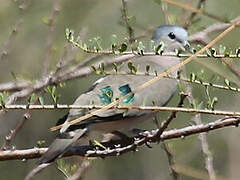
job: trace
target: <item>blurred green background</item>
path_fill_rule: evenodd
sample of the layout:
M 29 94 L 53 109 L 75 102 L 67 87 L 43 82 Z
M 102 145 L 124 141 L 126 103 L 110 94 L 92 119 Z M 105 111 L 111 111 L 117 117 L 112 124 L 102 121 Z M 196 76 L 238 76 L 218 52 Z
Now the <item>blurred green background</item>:
M 103 39 L 103 45 L 108 49 L 110 42 L 110 35 L 115 34 L 121 39 L 128 36 L 126 28 L 119 23 L 121 19 L 121 1 L 113 0 L 62 0 L 56 1 L 40 0 L 10 1 L 0 0 L 0 53 L 7 49 L 7 55 L 2 55 L 0 61 L 0 83 L 22 79 L 34 82 L 42 77 L 43 63 L 47 53 L 47 41 L 49 33 L 48 21 L 53 11 L 54 3 L 59 2 L 60 10 L 55 17 L 55 27 L 50 55 L 50 71 L 56 70 L 56 65 L 63 56 L 66 43 L 64 32 L 66 28 L 70 28 L 77 32 L 82 33 L 82 39 L 86 41 L 91 38 L 99 36 Z M 90 180 L 118 180 L 122 179 L 129 180 L 136 179 L 141 180 L 170 179 L 167 157 L 161 146 L 157 144 L 151 149 L 142 146 L 138 152 L 125 154 L 119 157 L 111 157 L 103 159 L 96 159 L 84 179 Z M 240 143 L 238 142 L 240 134 L 238 128 L 227 128 L 207 133 L 209 144 L 213 159 L 214 168 L 218 176 L 228 179 L 239 179 L 240 175 L 239 167 L 240 163 Z M 14 146 L 18 149 L 33 148 L 39 140 L 46 140 L 46 146 L 54 139 L 54 133 L 49 132 L 49 128 L 55 124 L 58 118 L 64 115 L 67 111 L 32 111 L 30 118 L 13 141 Z M 177 165 L 189 168 L 188 172 L 193 175 L 193 171 L 206 175 L 204 157 L 198 136 L 191 136 L 186 138 L 168 141 L 171 150 Z M 135 15 L 137 27 L 134 27 L 136 35 L 151 27 L 159 26 L 164 23 L 161 6 L 153 1 L 135 0 L 128 0 L 129 15 Z M 214 75 L 214 83 L 223 84 L 225 78 L 236 83 L 232 86 L 240 85 L 238 78 L 221 62 L 213 59 L 201 59 L 201 63 L 194 61 L 186 66 L 187 75 L 192 72 L 207 81 L 211 81 Z M 64 87 L 57 89 L 60 99 L 59 104 L 71 104 L 83 92 L 87 90 L 98 77 L 97 75 L 91 75 L 86 78 L 80 78 L 67 82 Z M 36 160 L 21 161 L 0 161 L 0 179 L 18 180 L 23 179 L 30 170 L 35 167 Z M 206 2 L 205 10 L 219 16 L 230 19 L 239 16 L 240 0 L 210 0 Z M 240 111 L 240 97 L 238 93 L 210 88 L 210 95 L 219 99 L 215 109 L 234 111 Z M 0 145 L 4 142 L 5 135 L 16 126 L 17 122 L 22 118 L 23 111 L 9 111 L 0 116 Z M 240 46 L 240 29 L 235 29 L 219 43 L 226 45 L 228 50 L 234 49 Z M 35 179 L 65 179 L 54 164 L 35 177 Z M 192 34 L 218 21 L 199 14 L 199 22 L 189 27 L 189 33 Z M 192 123 L 192 115 L 179 113 L 177 117 L 171 125 L 171 128 L 178 128 L 187 126 Z M 171 21 L 181 25 L 181 17 L 184 12 L 180 8 L 168 5 L 168 11 Z M 204 87 L 192 84 L 194 98 L 199 101 L 203 101 L 205 109 L 207 100 Z M 73 66 L 91 55 L 74 49 L 75 59 L 70 63 Z M 146 129 L 156 128 L 150 120 L 139 127 Z M 219 117 L 203 115 L 202 122 L 209 122 Z M 186 180 L 199 179 L 187 175 L 182 171 L 181 177 Z M 169 106 L 176 106 L 178 99 L 177 95 L 170 101 Z M 183 3 L 192 2 L 193 7 L 197 5 L 198 0 L 192 1 L 182 0 Z M 44 95 L 45 104 L 52 102 L 48 95 Z M 160 120 L 166 119 L 168 113 L 161 113 Z M 239 69 L 239 59 L 235 59 L 234 65 Z M 28 6 L 24 10 L 18 7 L 24 3 Z M 10 35 L 15 27 L 17 33 Z M 211 38 L 215 37 L 218 33 L 212 34 Z M 150 33 L 146 39 L 151 39 Z M 17 103 L 26 103 L 25 100 Z

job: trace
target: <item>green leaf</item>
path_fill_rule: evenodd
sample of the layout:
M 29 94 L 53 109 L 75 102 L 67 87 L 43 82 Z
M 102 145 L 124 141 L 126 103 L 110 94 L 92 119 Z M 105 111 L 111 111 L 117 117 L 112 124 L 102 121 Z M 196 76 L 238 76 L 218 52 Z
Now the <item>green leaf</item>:
M 224 54 L 226 50 L 226 46 L 224 46 L 220 44 L 219 47 L 219 52 L 220 54 Z
M 119 47 L 119 52 L 122 53 L 127 50 L 127 44 L 123 43 L 122 43 L 120 49 Z
M 114 49 L 116 48 L 118 43 L 117 37 L 114 33 L 111 37 L 111 46 L 112 50 L 116 50 Z
M 71 30 L 67 28 L 65 31 L 65 35 L 67 40 L 69 41 L 73 41 L 74 39 L 74 31 Z
M 156 47 L 155 52 L 156 54 L 160 54 L 158 53 L 162 54 L 164 50 L 165 47 L 163 42 L 160 42 L 158 46 Z
M 224 81 L 227 86 L 231 86 L 230 83 L 231 82 L 227 79 L 224 80 Z
M 41 96 L 39 97 L 38 98 L 38 99 L 41 105 L 44 105 L 44 100 L 42 96 Z
M 137 48 L 139 52 L 143 55 L 143 53 L 145 49 L 145 47 L 141 41 L 138 43 L 138 47 Z
M 82 42 L 80 36 L 77 36 L 75 42 L 79 44 L 81 46 L 82 46 Z
M 95 73 L 97 70 L 95 66 L 91 65 L 91 67 Z
M 34 102 L 37 98 L 36 94 L 32 93 L 34 94 L 32 94 L 29 96 L 27 102 L 28 100 L 28 103 Z
M 97 51 L 102 50 L 102 45 L 101 47 L 102 39 L 100 37 L 96 37 L 93 39 L 94 47 Z
M 73 165 L 69 163 L 65 160 L 64 159 L 60 159 L 56 161 L 57 167 L 59 170 L 59 171 L 63 173 L 67 180 L 69 177 L 70 177 L 77 171 L 78 167 L 76 164 L 73 164 Z
M 99 69 L 103 75 L 105 72 L 105 65 L 103 61 L 100 65 Z
M 208 57 L 211 57 L 212 55 L 211 51 L 208 49 L 206 49 L 206 53 Z
M 193 73 L 191 73 L 190 75 L 190 79 L 193 83 L 196 79 L 198 77 Z
M 237 57 L 240 57 L 240 48 L 236 49 L 236 53 L 235 51 Z
M 229 57 L 230 53 L 229 52 L 225 52 L 224 56 L 225 54 L 225 57 Z
M 216 54 L 216 49 L 215 48 L 211 48 L 210 52 L 211 50 L 211 56 L 214 57 L 215 57 L 217 53 Z
M 155 43 L 152 39 L 149 43 L 149 49 L 152 51 L 154 51 L 155 47 Z
M 192 48 L 191 50 L 194 55 L 197 51 L 195 48 Z
M 11 74 L 14 80 L 17 80 L 17 78 L 16 74 L 12 71 L 11 70 Z
M 41 140 L 37 141 L 37 147 L 40 148 L 41 148 L 45 145 L 46 141 L 44 140 Z
M 131 73 L 136 74 L 137 70 L 137 68 L 131 61 L 129 62 L 128 63 L 128 67 Z
M 149 74 L 150 69 L 150 65 L 146 65 L 146 74 Z
M 92 50 L 94 49 L 94 41 L 91 39 L 89 39 L 87 45 L 87 49 Z
M 136 23 L 136 16 L 129 16 L 128 19 L 128 23 L 130 26 L 134 26 Z
M 5 99 L 3 93 L 0 93 L 0 105 L 3 106 L 5 105 Z
M 53 86 L 52 89 L 51 93 L 53 97 L 56 93 L 56 86 Z
M 118 70 L 117 63 L 113 63 L 113 67 L 116 73 L 118 72 Z
M 193 108 L 196 109 L 202 109 L 203 103 L 203 101 L 199 102 L 197 99 L 193 99 L 193 103 L 189 105 Z
M 50 25 L 51 21 L 50 22 L 50 18 L 45 16 L 45 17 L 42 18 L 42 22 L 47 25 Z

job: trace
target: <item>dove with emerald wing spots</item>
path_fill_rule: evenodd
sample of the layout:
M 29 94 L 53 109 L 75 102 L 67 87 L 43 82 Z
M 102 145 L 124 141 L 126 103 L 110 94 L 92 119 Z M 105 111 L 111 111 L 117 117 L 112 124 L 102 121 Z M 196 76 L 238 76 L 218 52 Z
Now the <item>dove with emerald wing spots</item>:
M 129 106 L 162 106 L 166 105 L 177 90 L 177 80 L 173 79 L 163 78 L 141 90 L 135 92 L 136 88 L 155 77 L 156 72 L 160 74 L 181 61 L 178 57 L 162 56 L 142 56 L 131 59 L 131 65 L 137 70 L 137 74 L 132 73 L 108 75 L 96 81 L 89 90 L 78 97 L 74 103 L 74 105 L 107 105 L 124 96 L 129 93 L 134 92 L 129 96 L 128 96 L 119 102 L 118 105 Z M 73 125 L 67 123 L 91 112 L 87 109 L 71 109 L 68 114 L 58 121 L 57 125 L 63 124 L 63 126 L 53 143 L 49 147 L 45 154 L 40 158 L 39 163 L 46 163 L 54 161 L 56 158 L 60 157 L 67 151 L 69 147 L 82 142 L 89 133 L 93 131 L 98 131 L 102 133 L 110 133 L 116 131 L 124 132 L 125 131 L 135 127 L 137 123 L 140 123 L 141 121 L 150 119 L 156 114 L 152 111 L 134 110 L 111 109 L 105 110 L 92 117 Z M 165 47 L 165 51 L 173 51 L 176 49 L 184 49 L 184 47 L 188 45 L 188 32 L 180 26 L 166 25 L 157 28 L 154 33 L 152 39 L 155 43 L 156 47 L 161 42 L 163 42 Z M 129 62 L 123 63 L 118 71 L 125 72 L 130 72 L 129 66 Z M 175 77 L 177 76 L 177 72 L 173 72 L 169 74 Z M 146 66 L 149 70 L 146 74 Z

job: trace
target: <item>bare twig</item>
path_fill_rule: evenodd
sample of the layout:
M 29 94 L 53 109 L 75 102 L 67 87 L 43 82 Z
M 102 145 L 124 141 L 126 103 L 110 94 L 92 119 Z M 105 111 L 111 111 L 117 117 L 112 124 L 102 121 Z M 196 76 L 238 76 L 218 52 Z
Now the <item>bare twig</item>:
M 172 114 L 167 118 L 168 119 L 162 122 L 160 127 L 159 129 L 158 136 L 160 137 L 161 135 L 171 122 L 175 117 L 176 119 L 176 113 L 177 113 L 175 110 L 174 112 L 170 113 Z M 177 107 L 182 107 L 185 99 L 187 96 L 186 94 L 180 93 L 180 100 Z
M 188 28 L 191 24 L 194 18 L 197 14 L 197 12 L 192 12 L 189 17 L 185 22 L 187 22 L 182 26 L 186 29 L 188 29 Z M 200 10 L 202 6 L 202 4 L 203 4 L 207 1 L 205 0 L 199 0 L 197 7 L 198 10 Z
M 200 133 L 199 136 L 199 140 L 200 138 L 202 150 L 205 156 L 205 168 L 207 169 L 209 177 L 210 180 L 216 180 L 216 175 L 215 171 L 213 167 L 213 159 L 211 151 L 209 150 L 209 146 L 207 140 L 207 136 L 206 138 L 207 133 Z M 200 114 L 196 114 L 194 118 L 194 120 L 197 124 L 198 125 L 202 123 L 201 120 Z
M 24 180 L 31 180 L 39 173 L 44 169 L 50 165 L 52 164 L 50 163 L 44 163 L 46 164 L 42 164 L 38 166 L 38 167 L 33 169 L 25 178 Z
M 21 120 L 18 124 L 15 129 L 9 131 L 11 132 L 5 137 L 5 143 L 2 145 L 1 150 L 11 149 L 10 144 L 12 140 L 20 130 L 23 126 L 27 119 L 28 120 L 30 118 L 30 114 L 31 113 L 28 112 L 24 113 L 24 114 Z
M 187 176 L 197 179 L 205 180 L 209 179 L 209 175 L 205 171 L 198 169 L 193 168 L 191 167 L 178 164 L 176 165 L 175 163 L 174 168 L 177 172 L 186 176 Z M 217 175 L 219 176 L 216 176 L 217 180 L 225 180 L 229 179 L 229 178 L 221 176 Z
M 18 91 L 23 89 L 26 88 L 31 85 L 31 83 L 26 81 L 12 81 L 14 82 L 1 83 L 0 86 L 0 92 L 7 91 Z
M 161 7 L 164 19 L 164 24 L 169 24 L 168 10 L 168 4 L 166 3 L 161 3 Z
M 228 23 L 229 22 L 225 19 L 221 17 L 215 16 L 217 15 L 212 14 L 200 9 L 197 9 L 182 3 L 174 1 L 175 0 L 162 0 L 160 1 L 165 2 L 176 6 L 186 10 L 194 12 L 200 14 L 204 15 L 208 17 L 216 20 L 222 22 Z
M 180 178 L 179 174 L 178 173 L 174 168 L 174 163 L 175 165 L 174 161 L 173 156 L 169 149 L 168 144 L 167 144 L 163 142 L 162 145 L 163 149 L 166 153 L 168 160 L 169 168 L 171 172 L 171 174 L 173 178 L 173 180 L 179 180 Z
M 231 26 L 231 24 L 235 23 L 239 21 L 240 21 L 240 16 L 237 17 L 230 21 L 230 23 L 222 23 L 214 24 L 201 31 L 194 34 L 189 37 L 189 41 L 192 42 L 197 42 L 197 43 L 199 42 L 205 45 L 208 44 L 209 40 L 208 36 L 213 33 L 222 31 L 226 29 Z
M 205 166 L 208 172 L 208 173 L 210 180 L 216 180 L 216 176 L 215 171 L 213 167 L 213 158 L 210 151 L 208 147 L 207 137 L 205 136 L 208 134 L 204 133 L 200 133 L 199 136 L 199 140 L 200 138 L 202 150 L 205 156 Z M 193 103 L 194 99 L 192 95 L 192 89 L 188 84 L 187 87 L 188 99 L 191 104 Z M 198 125 L 202 124 L 201 118 L 201 114 L 197 113 L 199 114 L 195 114 L 194 118 L 194 122 Z
M 0 57 L 0 61 L 4 59 L 4 57 L 6 57 L 7 56 L 9 52 L 9 48 L 11 44 L 12 42 L 13 44 L 14 38 L 15 38 L 20 26 L 23 22 L 23 19 L 21 18 L 18 20 L 17 21 L 12 30 L 9 36 L 7 41 L 4 44 L 1 51 Z
M 163 148 L 166 153 L 166 154 L 168 158 L 168 160 L 169 168 L 171 172 L 171 174 L 174 180 L 178 180 L 179 178 L 179 174 L 174 170 L 173 165 L 174 165 L 173 156 L 170 152 L 168 148 L 168 145 L 163 142 Z M 159 129 L 159 133 L 158 131 L 159 135 L 157 136 L 161 137 L 161 135 L 168 126 L 173 119 L 176 118 L 176 113 L 178 112 L 172 112 L 170 116 L 169 116 L 167 120 L 166 119 L 163 123 L 162 122 L 160 127 Z M 184 99 L 188 96 L 182 93 L 180 93 L 180 100 L 178 104 L 178 107 L 182 107 L 184 102 Z
M 173 165 L 174 165 L 173 156 L 170 152 L 168 148 L 167 143 L 166 145 L 163 141 L 163 148 L 167 155 L 168 159 L 169 168 L 171 172 L 171 174 L 174 180 L 178 180 L 179 178 L 179 174 L 174 170 Z M 168 126 L 173 119 L 176 118 L 176 113 L 178 112 L 172 112 L 170 116 L 169 116 L 167 120 L 163 121 L 163 123 L 161 123 L 161 125 L 159 129 L 158 136 L 159 137 L 161 137 L 161 135 Z M 180 100 L 178 104 L 178 107 L 182 107 L 184 102 L 184 100 L 187 96 L 186 94 L 180 93 Z
M 69 178 L 67 179 L 70 180 L 78 180 L 82 178 L 85 174 L 87 170 L 91 167 L 91 162 L 88 160 L 83 160 L 83 161 L 77 171 Z
M 24 10 L 27 8 L 28 8 L 29 4 L 30 4 L 30 0 L 23 0 L 22 4 L 19 6 L 19 9 Z
M 53 9 L 52 13 L 49 19 L 48 20 L 49 31 L 48 34 L 46 46 L 46 50 L 47 50 L 43 65 L 43 75 L 47 75 L 46 74 L 48 71 L 50 63 L 50 55 L 52 51 L 52 47 L 53 39 L 55 28 L 55 20 L 57 15 L 60 10 L 60 3 L 59 5 L 60 1 L 61 0 L 55 0 L 54 2 Z
M 128 34 L 129 34 L 129 41 L 131 44 L 134 40 L 134 31 L 129 22 L 128 11 L 127 5 L 127 1 L 126 0 L 122 0 L 122 16 L 125 22 Z

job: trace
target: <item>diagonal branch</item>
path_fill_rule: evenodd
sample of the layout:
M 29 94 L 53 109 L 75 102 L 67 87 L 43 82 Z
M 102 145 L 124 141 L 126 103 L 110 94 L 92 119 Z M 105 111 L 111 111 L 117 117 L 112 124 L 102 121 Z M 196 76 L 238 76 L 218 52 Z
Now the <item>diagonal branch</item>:
M 91 114 L 87 114 L 76 119 L 71 121 L 68 125 L 72 125 L 78 123 L 83 120 L 87 119 L 114 106 L 124 99 L 130 96 L 134 93 L 135 93 L 156 82 L 163 78 L 163 77 L 168 75 L 172 72 L 176 71 L 185 65 L 189 63 L 198 55 L 204 52 L 208 49 L 212 47 L 214 45 L 226 35 L 238 26 L 240 25 L 240 21 L 237 21 L 237 22 L 233 24 L 227 29 L 218 36 L 204 47 L 200 50 L 188 58 L 178 64 L 175 65 L 168 69 L 162 73 L 161 73 L 155 77 L 139 86 L 133 92 L 129 93 L 122 97 L 117 100 L 116 100 L 102 108 L 102 109 L 91 112 Z M 61 125 L 57 126 L 56 126 L 51 129 L 53 131 L 60 129 L 63 126 Z

